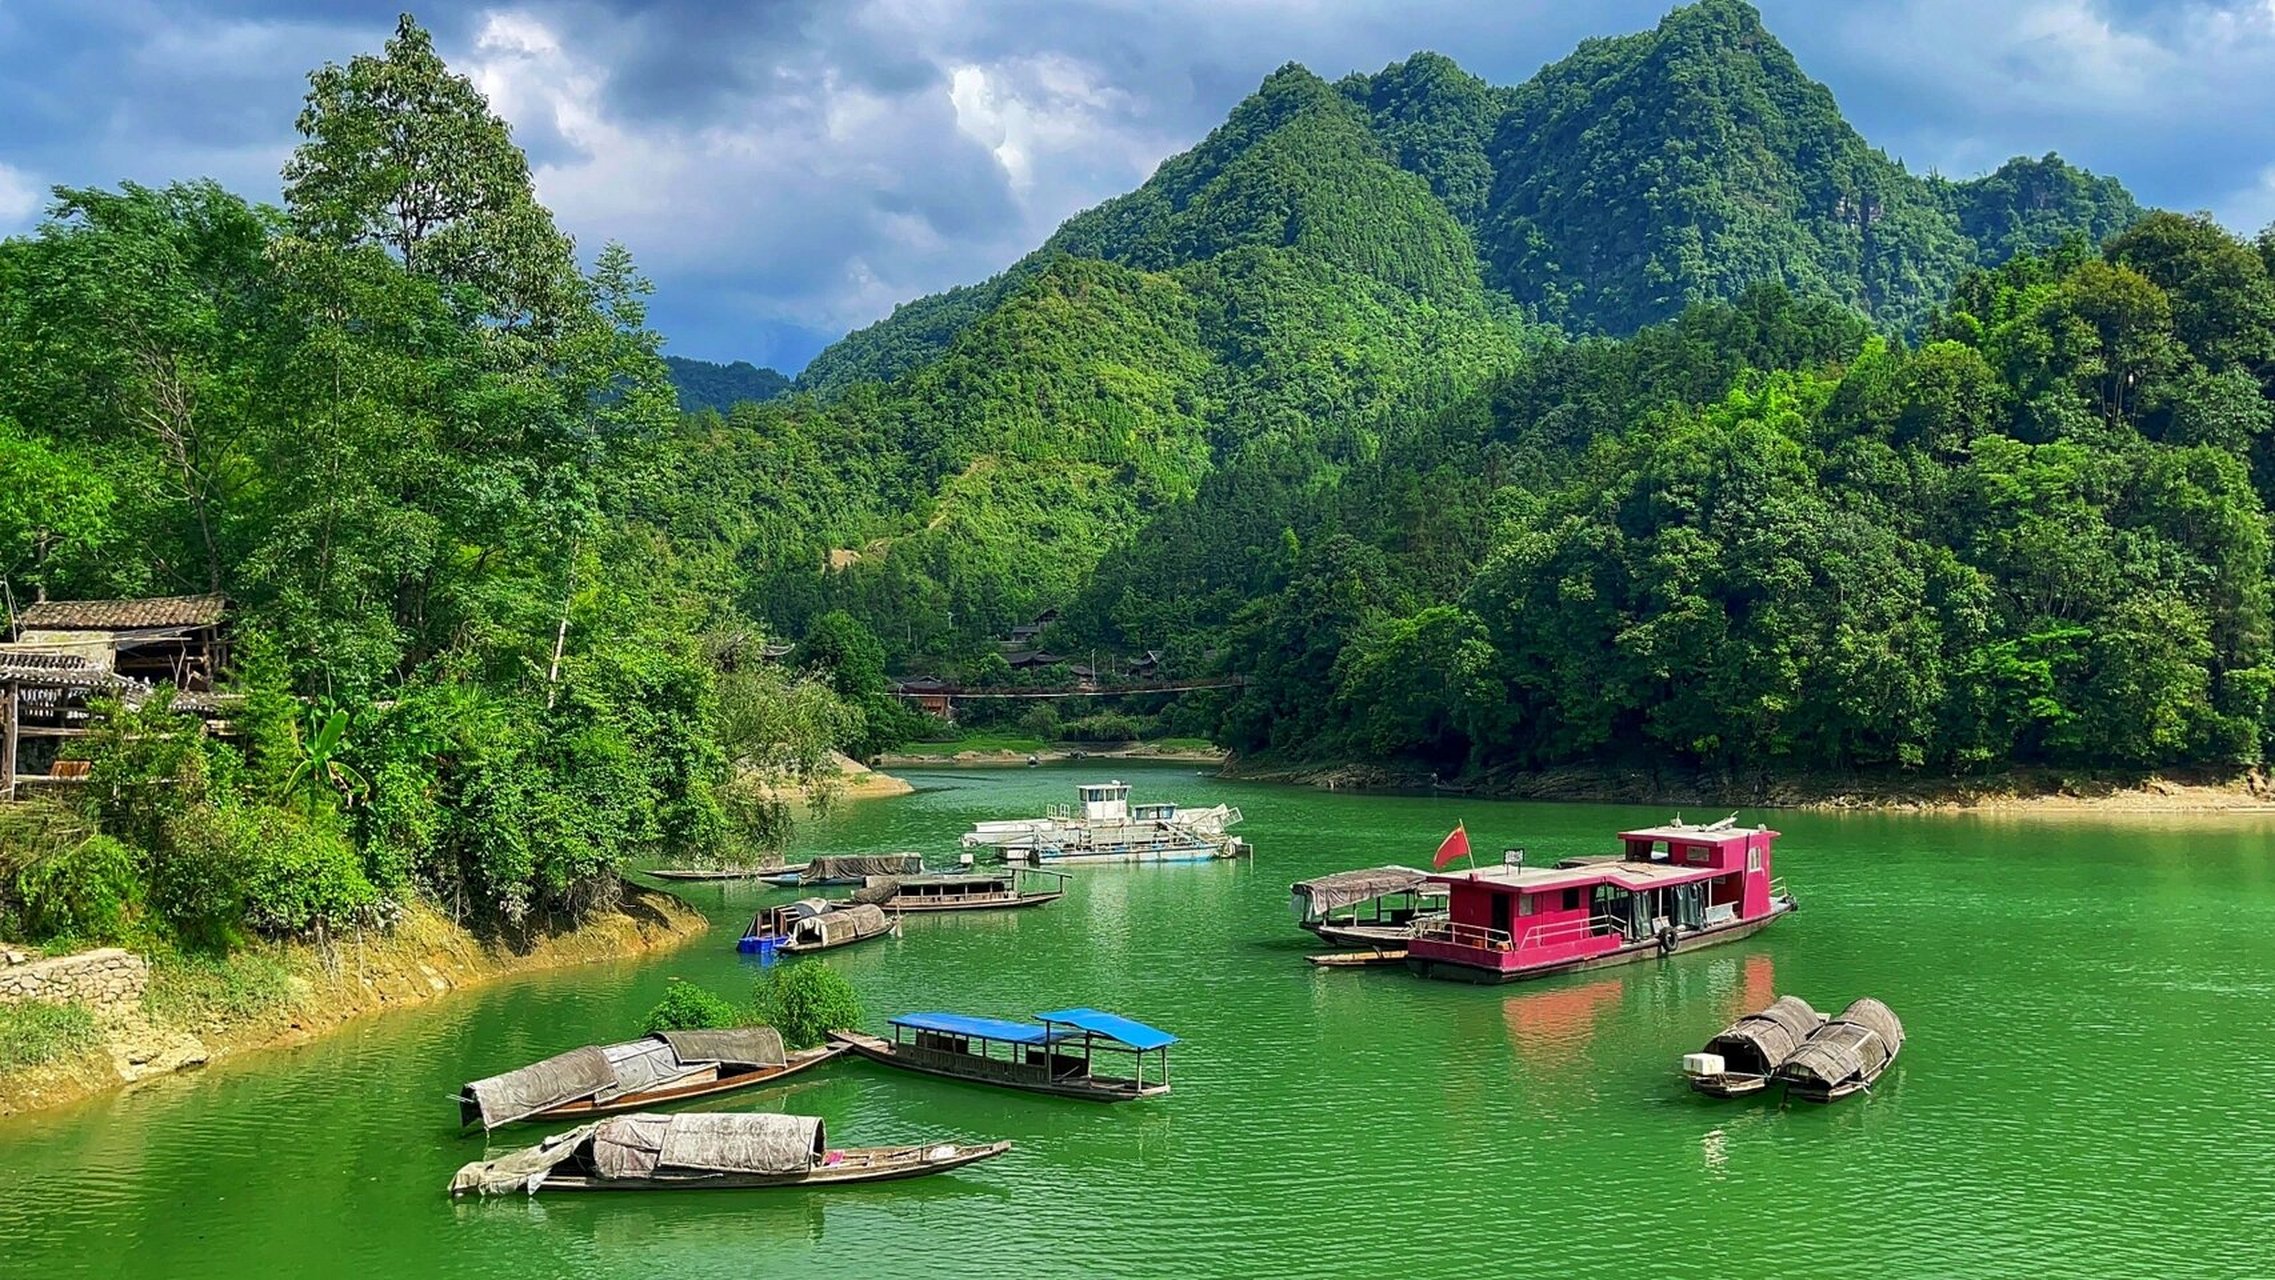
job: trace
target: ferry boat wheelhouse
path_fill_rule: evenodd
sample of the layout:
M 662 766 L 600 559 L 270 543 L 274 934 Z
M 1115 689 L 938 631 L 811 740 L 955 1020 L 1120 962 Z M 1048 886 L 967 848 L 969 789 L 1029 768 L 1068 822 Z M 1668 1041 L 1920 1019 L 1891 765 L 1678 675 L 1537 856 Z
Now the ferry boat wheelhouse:
M 1569 860 L 1547 869 L 1505 865 L 1436 875 L 1448 892 L 1446 917 L 1422 921 L 1408 945 L 1407 965 L 1424 976 L 1481 982 L 1511 981 L 1629 962 L 1681 949 L 1737 940 L 1754 933 L 1795 908 L 1795 900 L 1771 874 L 1771 849 L 1779 834 L 1764 827 L 1744 828 L 1727 821 L 1708 825 L 1674 824 L 1621 832 L 1622 854 Z
M 1076 806 L 1052 805 L 1043 818 L 981 822 L 960 839 L 965 849 L 994 849 L 1009 861 L 1058 862 L 1186 862 L 1238 857 L 1250 852 L 1245 842 L 1225 831 L 1243 819 L 1239 809 L 1225 804 L 1192 811 L 1171 803 L 1129 804 L 1130 785 L 1118 781 L 1078 785 Z

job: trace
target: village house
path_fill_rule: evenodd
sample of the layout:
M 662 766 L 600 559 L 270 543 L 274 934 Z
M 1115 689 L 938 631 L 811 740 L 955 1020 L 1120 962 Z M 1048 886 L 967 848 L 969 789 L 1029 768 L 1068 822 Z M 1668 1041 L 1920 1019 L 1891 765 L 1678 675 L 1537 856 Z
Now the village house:
M 0 800 L 14 800 L 27 784 L 71 784 L 86 778 L 89 764 L 75 742 L 90 733 L 94 704 L 106 696 L 138 703 L 160 687 L 175 690 L 175 706 L 199 715 L 210 729 L 225 729 L 215 685 L 226 664 L 225 603 L 220 595 L 89 601 L 49 600 L 27 604 L 9 620 L 8 640 L 0 645 Z

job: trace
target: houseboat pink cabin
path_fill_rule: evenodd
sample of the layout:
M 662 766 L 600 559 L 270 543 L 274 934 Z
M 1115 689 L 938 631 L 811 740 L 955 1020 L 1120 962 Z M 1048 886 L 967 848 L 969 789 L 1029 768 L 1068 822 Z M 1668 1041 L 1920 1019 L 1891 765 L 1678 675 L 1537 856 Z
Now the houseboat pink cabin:
M 1483 982 L 1511 981 L 1610 965 L 1746 937 L 1795 908 L 1795 900 L 1771 874 L 1771 848 L 1779 833 L 1763 828 L 1743 828 L 1728 820 L 1708 825 L 1675 824 L 1621 832 L 1622 854 L 1569 859 L 1554 867 L 1496 866 L 1433 876 L 1448 889 L 1447 915 L 1423 923 L 1408 946 L 1407 965 L 1424 976 Z

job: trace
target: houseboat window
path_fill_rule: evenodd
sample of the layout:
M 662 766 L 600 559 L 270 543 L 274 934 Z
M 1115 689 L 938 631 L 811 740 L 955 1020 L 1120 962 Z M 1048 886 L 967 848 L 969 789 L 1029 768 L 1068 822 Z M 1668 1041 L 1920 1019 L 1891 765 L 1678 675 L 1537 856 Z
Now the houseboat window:
M 1762 869 L 1761 852 L 1759 848 L 1749 846 L 1746 865 L 1748 872 L 1757 872 Z
M 1535 914 L 1535 901 L 1536 895 L 1530 894 L 1521 894 L 1519 898 L 1518 915 L 1523 916 L 1529 916 Z
M 1563 910 L 1570 911 L 1578 909 L 1581 904 L 1581 890 L 1576 887 L 1563 889 L 1561 905 Z
M 1710 852 L 1709 847 L 1702 845 L 1688 845 L 1683 847 L 1683 858 L 1685 862 L 1695 864 L 1704 864 L 1709 860 Z

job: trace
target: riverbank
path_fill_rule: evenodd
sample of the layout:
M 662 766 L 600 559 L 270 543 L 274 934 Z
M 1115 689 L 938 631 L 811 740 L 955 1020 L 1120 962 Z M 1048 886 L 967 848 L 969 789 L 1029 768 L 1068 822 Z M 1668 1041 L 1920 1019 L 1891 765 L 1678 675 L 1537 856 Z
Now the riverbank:
M 1106 745 L 1047 744 L 1038 740 L 1030 745 L 1005 745 L 985 739 L 980 746 L 966 746 L 956 742 L 908 744 L 878 757 L 882 766 L 936 767 L 946 765 L 998 766 L 1075 761 L 1130 761 L 1224 764 L 1229 756 L 1221 749 L 1192 740 Z
M 577 927 L 508 943 L 479 938 L 424 902 L 414 903 L 393 929 L 324 944 L 268 944 L 244 950 L 222 962 L 163 955 L 152 957 L 141 1000 L 95 1013 L 92 1033 L 77 1051 L 38 1065 L 0 1073 L 0 1116 L 64 1104 L 245 1051 L 303 1042 L 368 1013 L 426 1001 L 508 975 L 670 949 L 703 934 L 709 923 L 698 910 L 667 892 L 627 882 L 619 906 L 592 916 Z
M 2106 774 L 2019 769 L 1977 778 L 1940 778 L 1901 773 L 1855 773 L 1736 777 L 1673 769 L 1572 768 L 1493 774 L 1442 784 L 1426 770 L 1371 763 L 1295 763 L 1235 760 L 1226 762 L 1224 777 L 1344 790 L 1399 792 L 1586 803 L 1660 804 L 1709 808 L 1856 809 L 1932 812 L 2097 813 L 2275 813 L 2275 780 L 2262 770 L 2199 774 Z

